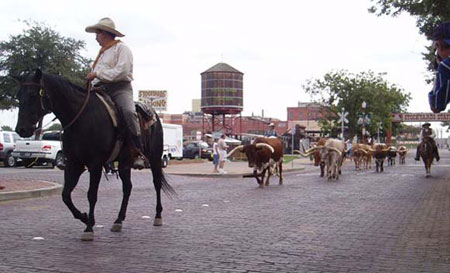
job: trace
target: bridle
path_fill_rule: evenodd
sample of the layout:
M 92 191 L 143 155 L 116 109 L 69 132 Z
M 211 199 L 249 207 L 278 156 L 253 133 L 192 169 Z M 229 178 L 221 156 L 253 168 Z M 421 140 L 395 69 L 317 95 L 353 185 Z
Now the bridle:
M 45 112 L 49 113 L 52 112 L 53 107 L 52 102 L 49 95 L 45 93 L 44 86 L 42 80 L 38 83 L 34 82 L 24 82 L 19 84 L 22 86 L 33 86 L 38 87 L 40 88 L 39 93 L 41 109 Z M 70 127 L 80 116 L 84 110 L 89 100 L 90 96 L 91 89 L 91 85 L 88 81 L 87 86 L 87 95 L 82 106 L 74 118 L 65 126 L 60 130 L 63 131 Z M 44 106 L 44 98 L 47 98 L 50 103 L 50 108 L 46 109 Z

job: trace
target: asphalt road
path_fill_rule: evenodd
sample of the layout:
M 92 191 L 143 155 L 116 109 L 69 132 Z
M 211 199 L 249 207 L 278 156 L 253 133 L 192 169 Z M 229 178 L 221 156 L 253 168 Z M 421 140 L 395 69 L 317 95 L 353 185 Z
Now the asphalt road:
M 260 189 L 252 178 L 200 177 L 168 176 L 170 182 L 179 195 L 170 199 L 163 195 L 163 227 L 152 226 L 155 209 L 155 197 L 150 173 L 146 171 L 133 173 L 134 186 L 123 231 L 119 234 L 108 231 L 117 214 L 121 199 L 121 183 L 117 180 L 102 181 L 96 211 L 95 239 L 91 242 L 81 242 L 80 237 L 85 226 L 74 218 L 58 196 L 4 202 L 0 203 L 0 221 L 2 233 L 0 241 L 0 272 L 396 272 L 450 272 L 450 152 L 441 150 L 441 162 L 432 166 L 432 176 L 426 179 L 423 164 L 414 162 L 410 153 L 406 165 L 386 167 L 384 173 L 375 173 L 374 169 L 356 172 L 351 162 L 346 162 L 342 175 L 338 181 L 329 181 L 318 177 L 318 169 L 307 166 L 306 170 L 285 174 L 284 185 L 279 186 L 275 178 L 266 189 Z M 0 168 L 0 177 L 28 178 L 56 181 L 62 181 L 62 172 L 51 169 Z M 76 205 L 84 212 L 87 208 L 87 174 L 83 176 L 73 195 Z

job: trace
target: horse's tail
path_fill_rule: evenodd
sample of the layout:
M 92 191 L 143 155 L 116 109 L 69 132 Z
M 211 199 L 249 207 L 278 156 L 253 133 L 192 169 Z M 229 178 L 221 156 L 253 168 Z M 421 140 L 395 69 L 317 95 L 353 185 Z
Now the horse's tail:
M 147 155 L 150 161 L 151 165 L 152 173 L 154 177 L 154 181 L 160 181 L 163 192 L 169 196 L 176 195 L 176 192 L 168 182 L 165 176 L 162 168 L 161 159 L 163 152 L 164 148 L 163 131 L 162 125 L 159 117 L 155 111 L 156 123 L 152 126 L 150 134 L 150 141 L 149 150 Z

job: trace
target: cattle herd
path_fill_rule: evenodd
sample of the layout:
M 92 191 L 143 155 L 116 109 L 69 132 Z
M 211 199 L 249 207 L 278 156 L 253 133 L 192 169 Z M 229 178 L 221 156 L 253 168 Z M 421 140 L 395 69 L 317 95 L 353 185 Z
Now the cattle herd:
M 347 151 L 347 146 L 344 141 L 336 139 L 326 139 L 322 138 L 318 142 L 316 146 L 308 150 L 303 153 L 299 151 L 294 151 L 303 156 L 307 156 L 314 155 L 315 166 L 320 165 L 321 169 L 320 177 L 324 176 L 324 170 L 326 167 L 327 179 L 338 179 L 341 172 L 341 167 L 345 157 L 349 157 L 354 161 L 356 170 L 367 169 L 371 169 L 372 160 L 375 160 L 376 172 L 384 172 L 383 164 L 387 157 L 387 165 L 395 165 L 395 161 L 398 154 L 399 158 L 399 164 L 405 164 L 405 160 L 408 149 L 404 146 L 399 146 L 398 148 L 382 143 L 376 143 L 372 145 L 357 143 L 352 145 L 351 151 Z
M 341 168 L 346 156 L 354 161 L 356 170 L 366 169 L 370 169 L 372 164 L 373 159 L 375 162 L 376 172 L 383 172 L 383 166 L 386 159 L 388 165 L 394 165 L 398 154 L 399 164 L 405 164 L 405 160 L 408 149 L 404 146 L 395 147 L 382 143 L 376 143 L 372 145 L 356 143 L 352 145 L 351 151 L 347 151 L 347 145 L 343 140 L 328 138 L 321 138 L 314 147 L 307 150 L 303 153 L 296 150 L 294 152 L 305 157 L 314 156 L 314 166 L 320 166 L 320 177 L 326 176 L 329 180 L 333 179 L 338 180 L 341 173 Z M 269 179 L 274 174 L 278 174 L 279 178 L 279 184 L 281 185 L 283 181 L 282 173 L 283 147 L 281 140 L 274 137 L 258 137 L 251 144 L 245 145 L 240 145 L 228 153 L 228 157 L 238 151 L 245 153 L 250 168 L 254 168 L 251 177 L 255 177 L 260 187 L 269 186 Z M 266 182 L 264 179 L 267 172 Z

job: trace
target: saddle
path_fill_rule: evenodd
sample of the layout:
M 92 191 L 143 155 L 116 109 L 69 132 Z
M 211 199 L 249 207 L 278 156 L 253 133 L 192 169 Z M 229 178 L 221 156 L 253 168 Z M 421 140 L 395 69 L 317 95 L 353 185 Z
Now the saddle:
M 123 145 L 124 140 L 126 132 L 125 132 L 119 128 L 120 119 L 119 118 L 119 112 L 115 104 L 109 95 L 101 88 L 97 88 L 99 89 L 95 89 L 95 94 L 105 106 L 110 117 L 112 121 L 114 127 L 119 136 L 116 140 L 114 147 L 106 163 L 109 163 L 116 159 Z M 139 102 L 135 102 L 136 112 L 138 113 L 139 123 L 141 125 L 141 129 L 149 130 L 156 121 L 156 114 L 155 110 L 151 107 L 143 103 Z

